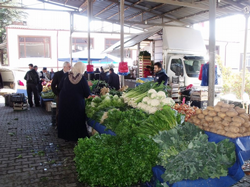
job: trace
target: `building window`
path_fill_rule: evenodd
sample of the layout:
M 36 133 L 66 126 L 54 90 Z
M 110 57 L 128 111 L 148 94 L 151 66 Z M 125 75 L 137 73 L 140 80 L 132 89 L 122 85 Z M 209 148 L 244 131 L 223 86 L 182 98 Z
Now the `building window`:
M 50 58 L 51 56 L 50 37 L 31 36 L 19 36 L 19 58 Z
M 75 52 L 86 50 L 87 50 L 88 46 L 87 44 L 88 38 L 72 38 L 72 51 Z M 93 37 L 92 39 L 91 37 L 90 42 L 90 49 L 93 49 L 94 47 Z
M 111 46 L 121 40 L 119 39 L 105 39 L 105 49 L 109 48 Z

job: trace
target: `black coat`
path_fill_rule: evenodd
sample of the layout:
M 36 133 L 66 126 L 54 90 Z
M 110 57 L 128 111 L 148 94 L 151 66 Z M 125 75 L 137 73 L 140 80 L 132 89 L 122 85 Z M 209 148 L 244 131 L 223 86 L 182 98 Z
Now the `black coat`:
M 86 121 L 85 106 L 85 99 L 86 97 L 87 99 L 90 94 L 90 90 L 87 82 L 84 76 L 82 78 L 79 83 L 75 84 L 72 84 L 68 77 L 68 75 L 65 75 L 62 79 L 59 86 L 60 90 L 59 104 L 58 125 L 58 137 L 66 140 L 73 141 L 77 141 L 79 137 L 80 138 L 83 138 L 88 137 L 88 134 L 85 122 Z
M 168 80 L 168 76 L 166 75 L 165 71 L 161 70 L 160 72 L 156 73 L 156 74 L 154 78 L 154 82 L 158 82 L 160 85 L 164 80 L 164 85 L 167 85 Z
M 109 76 L 109 80 L 108 83 L 111 88 L 115 88 L 117 90 L 121 89 L 120 88 L 119 76 L 117 74 L 113 73 L 112 72 Z
M 106 72 L 101 72 L 99 76 L 99 79 L 105 81 L 107 84 L 108 82 L 108 77 L 107 72 L 105 73 Z
M 65 73 L 64 73 L 62 69 L 61 71 L 55 72 L 51 86 L 52 90 L 55 95 L 59 95 L 60 91 L 59 86 L 61 80 Z
M 38 73 L 34 70 L 36 69 L 32 69 L 30 70 L 26 73 L 26 74 L 24 78 L 27 82 L 27 83 L 31 83 L 37 85 L 39 84 L 39 78 Z

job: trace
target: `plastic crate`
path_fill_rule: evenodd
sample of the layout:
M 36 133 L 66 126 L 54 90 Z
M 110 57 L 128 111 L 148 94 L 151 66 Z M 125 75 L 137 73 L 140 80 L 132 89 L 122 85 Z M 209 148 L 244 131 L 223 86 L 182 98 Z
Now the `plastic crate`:
M 9 97 L 11 97 L 10 101 L 11 99 L 11 102 L 22 102 L 26 103 L 26 98 L 24 94 L 22 93 L 17 93 L 13 94 Z

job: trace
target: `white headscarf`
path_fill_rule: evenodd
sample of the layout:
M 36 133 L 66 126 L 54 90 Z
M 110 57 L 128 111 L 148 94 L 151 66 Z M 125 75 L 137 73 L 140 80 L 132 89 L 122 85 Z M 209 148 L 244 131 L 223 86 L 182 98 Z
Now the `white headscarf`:
M 80 62 L 78 62 L 72 67 L 71 72 L 72 72 L 74 77 L 78 74 L 83 74 L 85 72 L 85 68 L 86 68 L 84 63 Z
M 68 76 L 71 83 L 73 84 L 77 84 L 81 81 L 83 74 L 85 70 L 85 66 L 82 62 L 78 62 L 72 67 L 71 71 Z

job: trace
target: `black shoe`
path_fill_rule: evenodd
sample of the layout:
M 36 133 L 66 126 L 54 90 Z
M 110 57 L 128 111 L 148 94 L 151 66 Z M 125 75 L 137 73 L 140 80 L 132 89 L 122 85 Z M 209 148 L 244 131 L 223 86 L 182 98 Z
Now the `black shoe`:
M 36 105 L 36 107 L 41 107 L 40 103 L 39 105 Z

